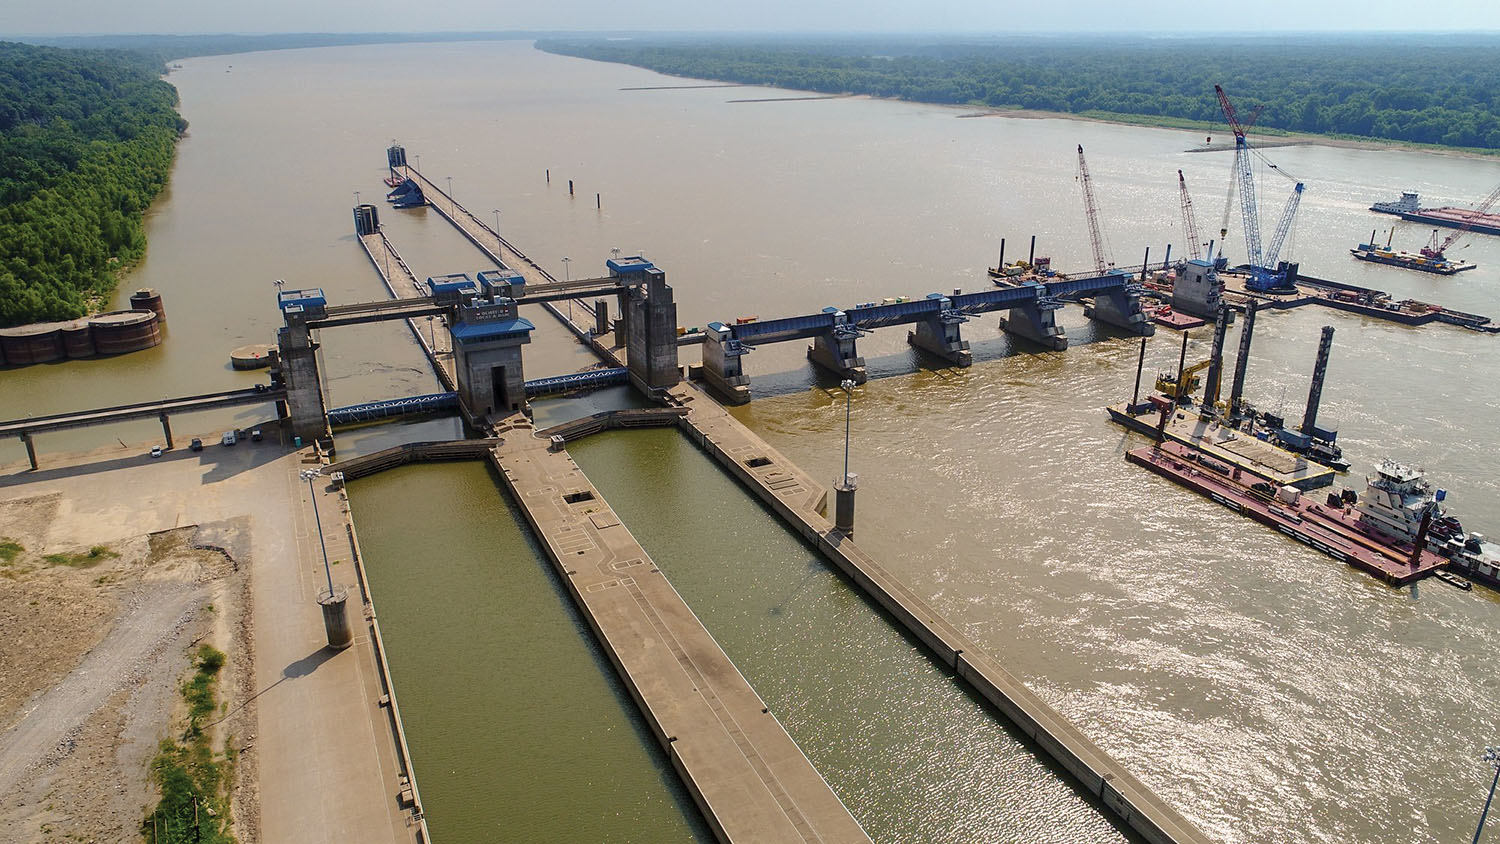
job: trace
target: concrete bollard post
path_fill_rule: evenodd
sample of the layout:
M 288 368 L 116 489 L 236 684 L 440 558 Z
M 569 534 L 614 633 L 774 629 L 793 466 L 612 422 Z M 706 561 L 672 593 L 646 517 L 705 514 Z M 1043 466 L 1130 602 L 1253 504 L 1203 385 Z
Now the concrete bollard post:
M 852 539 L 854 531 L 855 495 L 858 485 L 858 475 L 850 472 L 846 478 L 841 477 L 834 482 L 835 498 L 835 528 Z
M 325 590 L 320 592 L 318 602 L 322 609 L 328 646 L 336 650 L 347 648 L 352 642 L 352 634 L 347 615 L 347 589 L 340 586 L 331 594 Z

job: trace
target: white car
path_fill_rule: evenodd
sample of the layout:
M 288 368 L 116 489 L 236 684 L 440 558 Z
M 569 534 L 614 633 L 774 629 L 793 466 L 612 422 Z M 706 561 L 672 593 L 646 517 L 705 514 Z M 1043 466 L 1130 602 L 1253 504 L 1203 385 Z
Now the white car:
M 159 458 L 163 456 L 163 448 L 160 446 L 153 446 L 150 451 L 150 458 Z

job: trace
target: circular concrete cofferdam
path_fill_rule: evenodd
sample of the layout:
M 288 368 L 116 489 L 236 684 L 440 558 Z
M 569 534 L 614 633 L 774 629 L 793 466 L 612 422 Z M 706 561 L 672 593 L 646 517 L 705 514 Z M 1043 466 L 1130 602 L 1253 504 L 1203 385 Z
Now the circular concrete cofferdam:
M 142 350 L 156 346 L 162 341 L 159 322 L 156 312 L 149 310 L 130 310 L 101 314 L 89 320 L 95 347 L 99 354 L 119 354 Z
M 72 359 L 87 358 L 96 354 L 92 329 L 87 319 L 81 319 L 64 324 L 61 329 L 61 335 L 67 358 Z
M 129 301 L 131 310 L 151 310 L 157 315 L 159 327 L 165 327 L 167 320 L 161 294 L 153 288 L 142 288 L 134 292 L 130 297 Z
M 62 332 L 65 323 L 38 323 L 0 329 L 0 354 L 7 365 L 21 365 L 48 362 L 63 359 L 66 355 Z

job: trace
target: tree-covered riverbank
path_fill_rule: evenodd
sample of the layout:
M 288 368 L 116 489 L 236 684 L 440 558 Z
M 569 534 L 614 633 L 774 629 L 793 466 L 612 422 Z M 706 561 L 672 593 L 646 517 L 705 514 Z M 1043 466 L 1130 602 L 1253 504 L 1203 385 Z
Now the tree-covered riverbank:
M 70 50 L 0 42 L 0 326 L 79 317 L 114 289 L 120 271 L 143 256 L 146 245 L 141 218 L 167 182 L 177 138 L 186 125 L 176 111 L 177 91 L 159 78 L 164 66 L 159 58 L 132 52 Z
M 748 40 L 545 40 L 536 46 L 553 53 L 638 66 L 678 76 L 833 93 L 855 93 L 933 103 L 1024 109 L 1082 115 L 1128 115 L 1223 124 L 1213 85 L 1222 84 L 1246 113 L 1252 103 L 1265 106 L 1257 125 L 1273 129 L 1500 151 L 1500 38 L 1447 38 L 1437 42 L 1429 38 L 1222 39 L 1078 40 L 1004 38 L 983 41 L 894 39 L 798 40 L 759 43 Z

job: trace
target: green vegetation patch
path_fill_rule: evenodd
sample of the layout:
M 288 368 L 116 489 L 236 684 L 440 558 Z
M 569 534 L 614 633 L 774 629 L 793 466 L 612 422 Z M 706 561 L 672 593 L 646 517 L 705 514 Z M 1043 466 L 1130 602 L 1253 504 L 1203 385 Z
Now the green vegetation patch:
M 1140 115 L 1162 125 L 1214 126 L 1231 141 L 1213 87 L 1223 85 L 1245 121 L 1261 105 L 1257 128 L 1500 151 L 1500 39 L 1490 36 L 1320 38 L 1304 36 L 1273 39 L 1091 39 L 999 38 L 986 40 L 857 38 L 838 41 L 786 40 L 781 42 L 664 40 L 650 41 L 539 40 L 538 48 L 554 53 L 634 65 L 678 76 L 833 93 L 854 93 L 924 102 L 1084 114 Z
M 177 90 L 160 79 L 162 61 L 143 54 L 120 51 L 72 50 L 0 42 L 0 326 L 81 317 L 113 290 L 119 271 L 145 254 L 142 216 L 166 184 L 177 138 L 187 125 L 176 112 Z
M 189 712 L 188 727 L 180 740 L 164 739 L 151 766 L 152 779 L 161 790 L 161 801 L 143 821 L 140 832 L 148 844 L 186 844 L 190 842 L 210 844 L 233 844 L 228 794 L 234 760 L 232 756 L 215 754 L 210 736 L 203 729 L 205 719 L 214 713 L 217 706 L 217 682 L 227 656 L 206 643 L 198 649 L 195 674 L 181 687 Z
M 116 558 L 120 555 L 106 546 L 93 546 L 88 551 L 69 554 L 65 553 L 59 553 L 44 555 L 43 560 L 51 565 L 59 565 L 80 568 L 88 568 L 103 562 L 108 559 Z
M 25 549 L 21 544 L 6 537 L 0 537 L 0 564 L 9 564 L 15 560 Z

